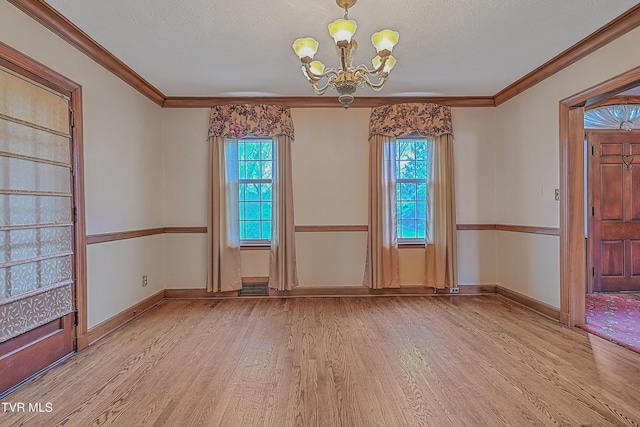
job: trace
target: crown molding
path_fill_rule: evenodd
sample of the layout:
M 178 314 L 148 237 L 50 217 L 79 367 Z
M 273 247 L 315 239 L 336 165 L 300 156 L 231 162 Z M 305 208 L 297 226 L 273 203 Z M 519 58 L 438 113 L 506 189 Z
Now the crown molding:
M 540 82 L 553 75 L 637 27 L 640 25 L 640 3 L 607 24 L 550 60 L 494 95 L 495 105 L 497 106 L 511 99 Z
M 316 96 L 312 97 L 186 97 L 167 97 L 163 104 L 163 108 L 209 108 L 215 106 L 245 104 L 263 104 L 278 105 L 295 108 L 344 108 L 335 97 L 325 97 Z M 369 108 L 378 106 L 410 102 L 421 103 L 434 103 L 454 107 L 495 107 L 493 97 L 464 97 L 356 97 L 349 108 Z
M 61 14 L 45 2 L 41 0 L 7 0 L 12 4 L 44 26 L 121 79 L 158 105 L 162 106 L 165 97 L 162 93 L 116 57 L 90 37 Z

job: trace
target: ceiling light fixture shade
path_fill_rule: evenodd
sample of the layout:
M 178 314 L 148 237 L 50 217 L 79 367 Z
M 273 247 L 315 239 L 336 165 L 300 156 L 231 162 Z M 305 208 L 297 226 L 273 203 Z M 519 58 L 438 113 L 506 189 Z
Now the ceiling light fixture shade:
M 328 25 L 328 29 L 330 34 L 334 39 L 337 46 L 342 42 L 350 43 L 352 38 L 356 31 L 357 25 L 355 21 L 343 19 L 339 19 L 335 21 Z
M 387 49 L 390 53 L 394 46 L 398 43 L 399 37 L 399 33 L 392 30 L 386 29 L 379 32 L 373 34 L 371 40 L 378 53 Z
M 322 95 L 329 89 L 335 89 L 339 95 L 339 100 L 346 110 L 353 101 L 354 94 L 358 87 L 366 85 L 377 91 L 382 89 L 391 70 L 396 65 L 396 60 L 391 54 L 394 46 L 398 43 L 399 33 L 388 29 L 383 30 L 374 34 L 371 39 L 377 53 L 372 62 L 374 68 L 370 69 L 364 65 L 352 66 L 352 56 L 358 45 L 353 37 L 357 28 L 356 22 L 348 19 L 348 11 L 358 0 L 336 0 L 337 5 L 345 10 L 344 19 L 339 19 L 329 24 L 328 29 L 330 34 L 334 39 L 336 50 L 340 60 L 340 67 L 326 69 L 322 62 L 312 60 L 318 48 L 318 42 L 312 38 L 298 38 L 293 45 L 293 49 L 300 59 L 303 73 L 307 78 L 316 94 Z M 372 77 L 376 77 L 378 81 L 372 81 Z
M 317 51 L 319 43 L 315 39 L 311 38 L 298 38 L 292 46 L 295 52 L 299 57 L 302 61 L 304 58 L 308 58 L 312 59 Z
M 395 57 L 389 55 L 381 71 L 388 74 L 395 65 L 396 61 Z M 372 61 L 373 67 L 377 70 L 381 67 L 382 63 L 382 59 L 380 56 L 376 56 Z

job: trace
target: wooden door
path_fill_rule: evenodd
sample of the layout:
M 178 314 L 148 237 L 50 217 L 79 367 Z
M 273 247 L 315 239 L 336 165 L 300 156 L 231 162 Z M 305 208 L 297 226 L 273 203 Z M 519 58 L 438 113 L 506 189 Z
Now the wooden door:
M 73 172 L 70 109 L 68 95 L 56 91 L 28 78 L 15 70 L 0 67 L 0 395 L 15 385 L 74 351 L 75 337 L 74 298 L 74 222 Z
M 612 132 L 588 133 L 588 141 L 591 152 L 589 168 L 589 178 L 591 209 L 589 241 L 591 257 L 591 291 L 599 292 L 640 291 L 640 132 Z

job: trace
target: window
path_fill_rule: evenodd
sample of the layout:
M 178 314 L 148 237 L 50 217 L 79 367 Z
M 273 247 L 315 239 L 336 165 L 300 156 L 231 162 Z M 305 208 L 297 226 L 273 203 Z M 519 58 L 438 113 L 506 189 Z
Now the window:
M 398 239 L 400 243 L 424 243 L 427 235 L 427 206 L 427 196 L 430 184 L 429 180 L 431 175 L 432 161 L 432 143 L 426 139 L 397 139 L 396 150 L 396 181 L 397 203 L 397 225 Z
M 247 138 L 238 140 L 239 194 L 239 207 L 240 239 L 243 244 L 265 243 L 271 240 L 273 169 L 273 139 L 259 139 Z

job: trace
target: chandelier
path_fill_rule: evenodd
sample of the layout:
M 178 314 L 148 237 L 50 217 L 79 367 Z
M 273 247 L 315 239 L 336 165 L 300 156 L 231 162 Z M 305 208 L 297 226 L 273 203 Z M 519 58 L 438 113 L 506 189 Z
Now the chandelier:
M 302 62 L 302 71 L 312 85 L 314 92 L 318 95 L 322 95 L 330 88 L 335 88 L 338 94 L 340 103 L 347 109 L 354 99 L 353 95 L 358 87 L 368 86 L 377 91 L 381 90 L 385 83 L 389 73 L 396 63 L 396 59 L 391 55 L 393 47 L 398 43 L 399 33 L 388 29 L 373 34 L 371 41 L 377 51 L 377 56 L 372 60 L 373 70 L 362 64 L 354 68 L 352 64 L 352 57 L 357 49 L 357 44 L 353 36 L 357 27 L 356 22 L 348 19 L 348 9 L 354 5 L 357 0 L 336 0 L 337 5 L 345 10 L 344 19 L 339 19 L 329 24 L 328 29 L 335 42 L 336 52 L 340 59 L 340 67 L 325 69 L 325 65 L 321 62 L 313 59 L 319 44 L 314 38 L 297 38 L 292 47 Z M 376 77 L 378 81 L 372 81 L 370 76 Z

